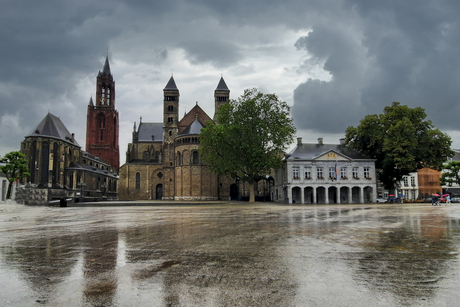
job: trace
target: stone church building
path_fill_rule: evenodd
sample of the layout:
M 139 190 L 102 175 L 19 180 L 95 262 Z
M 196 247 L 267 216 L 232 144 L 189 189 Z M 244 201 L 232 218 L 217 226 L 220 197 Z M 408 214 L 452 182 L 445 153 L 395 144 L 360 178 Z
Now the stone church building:
M 198 136 L 202 128 L 206 126 L 206 122 L 212 120 L 202 108 L 197 104 L 179 120 L 179 105 L 180 93 L 172 76 L 163 91 L 163 122 L 153 123 L 140 121 L 139 125 L 134 124 L 132 136 L 132 143 L 129 143 L 126 155 L 126 164 L 120 167 L 119 196 L 120 200 L 212 200 L 225 200 L 238 198 L 238 191 L 243 189 L 243 184 L 233 179 L 226 177 L 220 177 L 210 172 L 208 168 L 201 158 L 198 149 L 200 145 Z M 223 78 L 221 78 L 214 92 L 215 106 L 214 119 L 220 107 L 228 101 L 230 92 Z

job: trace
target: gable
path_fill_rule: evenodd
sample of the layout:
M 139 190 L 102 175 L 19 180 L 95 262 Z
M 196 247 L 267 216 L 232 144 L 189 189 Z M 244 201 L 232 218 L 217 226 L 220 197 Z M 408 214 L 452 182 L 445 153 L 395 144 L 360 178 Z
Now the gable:
M 325 153 L 319 155 L 318 157 L 314 158 L 314 160 L 321 161 L 333 160 L 334 161 L 349 161 L 350 159 L 350 158 L 344 155 L 338 153 L 332 150 Z
M 211 120 L 212 120 L 201 108 L 197 103 L 179 122 L 178 124 L 179 134 L 181 133 L 188 127 L 197 119 L 205 128 L 206 125 L 206 121 Z

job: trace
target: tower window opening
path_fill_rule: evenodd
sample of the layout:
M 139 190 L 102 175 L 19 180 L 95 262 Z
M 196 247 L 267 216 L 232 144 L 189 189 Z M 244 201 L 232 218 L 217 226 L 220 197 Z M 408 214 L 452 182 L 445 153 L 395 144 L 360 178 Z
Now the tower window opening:
M 174 112 L 174 106 L 170 105 L 169 107 L 168 105 L 168 111 L 172 112 L 173 110 Z

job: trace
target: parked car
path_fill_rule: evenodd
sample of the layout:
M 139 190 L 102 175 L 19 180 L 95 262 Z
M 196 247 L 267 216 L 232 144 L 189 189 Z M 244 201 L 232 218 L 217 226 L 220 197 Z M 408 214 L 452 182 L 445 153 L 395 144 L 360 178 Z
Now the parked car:
M 386 203 L 388 200 L 389 199 L 381 198 L 377 198 L 376 201 L 378 203 Z
M 460 197 L 453 197 L 455 198 L 451 198 L 451 202 L 454 203 L 460 203 Z

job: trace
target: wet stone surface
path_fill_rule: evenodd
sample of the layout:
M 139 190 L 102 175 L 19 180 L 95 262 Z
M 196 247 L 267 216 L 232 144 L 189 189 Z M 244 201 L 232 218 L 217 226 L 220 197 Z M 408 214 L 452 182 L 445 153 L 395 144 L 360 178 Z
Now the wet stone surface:
M 0 306 L 370 306 L 456 306 L 460 300 L 460 268 L 459 264 L 460 232 L 460 206 L 434 207 L 428 204 L 291 206 L 262 203 L 254 205 L 225 203 L 221 205 L 100 207 L 62 208 L 0 204 Z

